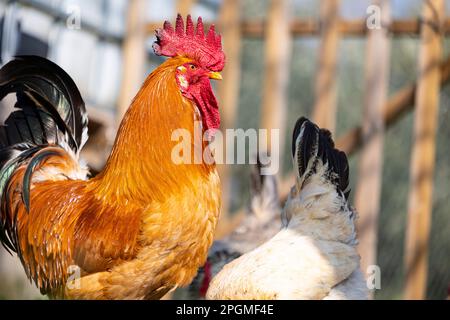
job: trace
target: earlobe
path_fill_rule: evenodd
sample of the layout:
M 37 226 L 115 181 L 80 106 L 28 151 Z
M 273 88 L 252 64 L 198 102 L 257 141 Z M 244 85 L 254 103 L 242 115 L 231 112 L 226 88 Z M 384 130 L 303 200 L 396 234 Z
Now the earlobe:
M 189 85 L 187 80 L 185 76 L 180 74 L 181 75 L 177 75 L 177 81 L 179 85 L 182 90 L 186 90 L 187 89 Z

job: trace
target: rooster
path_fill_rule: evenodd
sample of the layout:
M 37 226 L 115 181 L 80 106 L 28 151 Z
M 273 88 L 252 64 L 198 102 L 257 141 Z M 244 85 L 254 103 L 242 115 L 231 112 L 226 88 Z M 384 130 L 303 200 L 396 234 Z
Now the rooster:
M 193 134 L 197 129 L 213 133 L 220 125 L 218 106 L 209 79 L 220 79 L 225 60 L 221 45 L 221 39 L 212 26 L 205 36 L 201 17 L 195 27 L 189 15 L 185 27 L 183 19 L 178 15 L 175 28 L 166 20 L 163 28 L 156 31 L 155 54 L 170 57 L 150 74 L 135 97 L 121 123 L 112 151 L 102 172 L 92 178 L 79 160 L 80 151 L 87 139 L 87 117 L 83 101 L 74 82 L 61 68 L 44 58 L 32 57 L 19 57 L 5 65 L 0 71 L 0 99 L 8 108 L 5 123 L 0 128 L 0 188 L 1 200 L 0 233 L 1 242 L 10 251 L 17 252 L 27 275 L 43 293 L 55 298 L 82 299 L 157 299 L 178 286 L 188 285 L 200 266 L 204 264 L 213 236 L 220 209 L 220 184 L 214 163 L 209 160 L 194 164 L 173 162 L 171 155 L 176 142 L 171 139 L 174 130 L 183 129 Z M 200 145 L 211 156 L 206 139 Z
M 200 269 L 197 275 L 188 287 L 177 291 L 176 298 L 197 299 L 204 298 L 210 282 L 215 275 L 228 263 L 255 248 L 271 238 L 281 229 L 281 211 L 276 178 L 274 175 L 263 175 L 261 172 L 262 166 L 258 158 L 257 163 L 252 166 L 250 177 L 250 201 L 247 213 L 243 220 L 234 231 L 223 239 L 214 241 L 209 253 L 205 266 Z
M 291 191 L 283 212 L 283 229 L 272 238 L 257 248 L 226 265 L 211 282 L 207 294 L 207 299 L 367 299 L 367 288 L 360 267 L 360 258 L 355 247 L 357 243 L 354 222 L 357 214 L 348 204 L 348 183 L 349 169 L 346 154 L 334 148 L 334 144 L 329 131 L 321 129 L 305 118 L 300 118 L 297 122 L 293 133 L 292 150 L 295 170 L 297 174 L 296 182 Z

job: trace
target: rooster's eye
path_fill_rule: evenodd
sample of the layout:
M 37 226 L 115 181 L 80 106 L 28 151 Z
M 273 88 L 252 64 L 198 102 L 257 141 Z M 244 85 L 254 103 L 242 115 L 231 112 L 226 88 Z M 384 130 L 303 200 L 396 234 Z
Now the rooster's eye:
M 191 70 L 195 70 L 196 68 L 196 66 L 192 64 L 190 65 L 189 66 Z

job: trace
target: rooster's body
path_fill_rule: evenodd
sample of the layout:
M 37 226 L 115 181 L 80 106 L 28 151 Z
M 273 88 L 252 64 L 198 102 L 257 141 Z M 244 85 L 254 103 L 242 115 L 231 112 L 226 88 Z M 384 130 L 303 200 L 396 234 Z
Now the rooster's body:
M 210 299 L 367 299 L 367 288 L 359 264 L 359 256 L 355 247 L 357 243 L 354 222 L 356 214 L 347 202 L 348 172 L 348 163 L 345 154 L 335 149 L 329 132 L 321 129 L 302 117 L 297 123 L 294 131 L 293 150 L 295 169 L 298 173 L 296 184 L 292 189 L 283 212 L 284 228 L 271 239 L 252 251 L 231 262 L 212 280 L 206 297 Z
M 159 298 L 172 289 L 189 283 L 205 260 L 219 214 L 220 202 L 220 184 L 214 163 L 189 164 L 172 162 L 172 150 L 175 145 L 171 135 L 175 129 L 182 129 L 192 133 L 197 125 L 200 130 L 208 115 L 203 100 L 180 90 L 179 81 L 185 66 L 199 63 L 197 69 L 206 75 L 209 71 L 193 57 L 195 52 L 169 52 L 164 50 L 172 35 L 167 24 L 163 30 L 158 31 L 157 53 L 172 57 L 150 74 L 132 103 L 122 122 L 111 154 L 103 171 L 94 178 L 88 179 L 86 170 L 78 164 L 78 155 L 87 137 L 87 121 L 82 99 L 74 83 L 64 71 L 45 59 L 34 57 L 22 57 L 11 62 L 0 71 L 1 99 L 12 106 L 6 99 L 15 99 L 15 110 L 9 114 L 1 132 L 1 192 L 2 197 L 0 235 L 5 247 L 18 253 L 27 274 L 44 293 L 57 297 L 89 299 L 144 299 Z M 201 75 L 203 87 L 197 87 L 198 94 L 210 97 L 208 76 Z M 180 16 L 177 22 L 177 36 L 181 33 L 179 24 Z M 197 83 L 187 81 L 193 89 Z M 207 144 L 203 143 L 203 147 L 208 154 Z M 205 41 L 199 35 L 198 42 Z

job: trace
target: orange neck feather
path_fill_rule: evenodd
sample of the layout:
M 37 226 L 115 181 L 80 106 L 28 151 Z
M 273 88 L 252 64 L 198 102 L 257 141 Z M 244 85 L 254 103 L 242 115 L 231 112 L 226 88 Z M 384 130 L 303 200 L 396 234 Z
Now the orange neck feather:
M 215 169 L 215 165 L 199 164 L 175 164 L 171 159 L 172 148 L 179 142 L 171 140 L 173 130 L 181 128 L 188 129 L 193 138 L 194 124 L 194 106 L 192 102 L 182 96 L 175 79 L 175 73 L 178 66 L 191 60 L 183 57 L 176 57 L 167 60 L 149 75 L 131 104 L 121 123 L 112 152 L 103 171 L 93 180 L 95 193 L 113 201 L 125 198 L 132 201 L 147 202 L 149 199 L 163 201 L 167 195 L 182 187 L 194 187 L 199 177 L 207 177 L 210 172 Z

